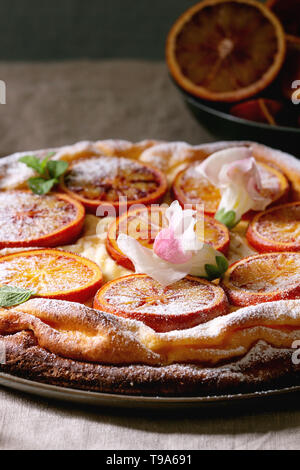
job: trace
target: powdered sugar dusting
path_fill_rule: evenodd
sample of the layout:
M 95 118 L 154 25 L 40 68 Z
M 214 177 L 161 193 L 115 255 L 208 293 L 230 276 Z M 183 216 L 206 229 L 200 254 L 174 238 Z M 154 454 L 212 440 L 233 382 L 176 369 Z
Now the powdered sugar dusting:
M 99 199 L 109 201 L 118 201 L 119 197 L 124 196 L 128 197 L 128 200 L 138 200 L 157 190 L 160 183 L 159 178 L 155 171 L 134 160 L 128 158 L 104 156 L 84 158 L 74 163 L 65 178 L 65 184 L 70 190 L 80 194 L 87 199 Z
M 127 313 L 137 312 L 141 314 L 176 315 L 182 315 L 188 313 L 198 312 L 208 307 L 215 304 L 217 295 L 219 294 L 219 288 L 184 279 L 173 284 L 167 288 L 165 288 L 149 277 L 143 277 L 139 278 L 125 278 L 116 284 L 112 284 L 109 289 L 105 290 L 104 298 L 111 308 L 123 312 Z
M 63 227 L 75 219 L 77 212 L 76 207 L 70 203 L 53 195 L 48 195 L 41 197 L 26 191 L 7 191 L 0 193 L 0 242 L 4 243 L 9 242 L 34 240 L 38 239 Z

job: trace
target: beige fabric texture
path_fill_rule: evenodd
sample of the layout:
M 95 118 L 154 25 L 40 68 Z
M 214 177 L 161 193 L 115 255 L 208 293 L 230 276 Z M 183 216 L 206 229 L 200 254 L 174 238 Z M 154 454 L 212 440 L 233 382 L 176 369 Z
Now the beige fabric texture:
M 0 105 L 1 156 L 16 151 L 58 146 L 88 139 L 121 138 L 136 141 L 146 138 L 166 140 L 183 140 L 197 145 L 214 139 L 195 122 L 186 109 L 179 94 L 170 80 L 164 64 L 132 61 L 110 61 L 94 62 L 85 61 L 79 62 L 22 64 L 0 63 L 0 79 L 5 80 L 7 87 L 7 105 Z M 0 388 L 0 449 L 65 449 L 136 450 L 259 449 L 300 449 L 300 416 L 299 395 L 287 396 L 261 402 L 249 402 L 237 407 L 225 406 L 214 409 L 208 407 L 191 411 L 151 412 L 143 410 L 126 410 L 89 407 L 47 400 Z

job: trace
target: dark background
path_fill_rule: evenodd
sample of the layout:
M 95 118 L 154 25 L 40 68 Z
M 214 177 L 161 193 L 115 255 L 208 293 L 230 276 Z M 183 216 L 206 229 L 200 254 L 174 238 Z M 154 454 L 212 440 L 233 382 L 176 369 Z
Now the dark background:
M 189 7 L 198 2 L 194 0 L 42 0 L 0 0 L 0 60 L 46 60 L 88 58 L 140 58 L 152 60 L 164 59 L 164 44 L 167 33 L 176 18 Z

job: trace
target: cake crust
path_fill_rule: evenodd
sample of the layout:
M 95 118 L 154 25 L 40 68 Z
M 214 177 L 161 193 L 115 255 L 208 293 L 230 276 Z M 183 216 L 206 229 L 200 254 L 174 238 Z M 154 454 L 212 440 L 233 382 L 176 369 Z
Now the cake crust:
M 194 364 L 174 364 L 166 366 L 131 365 L 121 366 L 115 366 L 96 364 L 71 360 L 60 357 L 39 346 L 35 337 L 31 332 L 24 331 L 8 336 L 0 336 L 0 343 L 5 344 L 7 359 L 6 364 L 0 365 L 0 371 L 9 374 L 37 382 L 63 387 L 103 393 L 152 396 L 214 396 L 228 394 L 246 393 L 277 388 L 282 388 L 293 385 L 300 385 L 300 366 L 294 365 L 291 359 L 294 350 L 274 348 L 263 342 L 255 344 L 246 356 L 235 361 L 215 367 L 205 367 Z

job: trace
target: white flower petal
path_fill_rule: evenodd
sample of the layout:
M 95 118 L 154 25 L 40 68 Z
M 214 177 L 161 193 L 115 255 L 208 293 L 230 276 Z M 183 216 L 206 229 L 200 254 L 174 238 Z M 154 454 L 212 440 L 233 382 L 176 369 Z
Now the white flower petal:
M 219 187 L 220 182 L 219 179 L 219 175 L 224 165 L 232 163 L 236 161 L 252 157 L 252 151 L 247 147 L 233 147 L 233 148 L 222 150 L 214 153 L 202 162 L 200 165 L 196 167 L 196 172 L 202 176 L 210 181 L 214 186 Z
M 213 154 L 200 165 L 197 169 L 198 173 L 210 181 L 210 183 L 219 188 L 222 196 L 218 211 L 222 210 L 226 213 L 233 210 L 236 214 L 235 222 L 237 223 L 245 213 L 251 210 L 264 210 L 270 203 L 272 199 L 264 197 L 261 193 L 262 185 L 260 171 L 255 159 L 253 157 L 250 149 L 246 147 L 238 147 L 220 151 Z
M 169 263 L 157 257 L 152 250 L 143 246 L 136 240 L 124 234 L 120 234 L 117 241 L 118 245 L 122 252 L 128 256 L 135 266 L 136 273 L 143 273 L 148 275 L 164 286 L 169 285 L 185 277 L 189 271 L 189 267 L 188 263 L 181 265 L 177 265 Z

